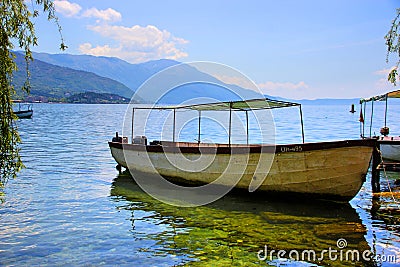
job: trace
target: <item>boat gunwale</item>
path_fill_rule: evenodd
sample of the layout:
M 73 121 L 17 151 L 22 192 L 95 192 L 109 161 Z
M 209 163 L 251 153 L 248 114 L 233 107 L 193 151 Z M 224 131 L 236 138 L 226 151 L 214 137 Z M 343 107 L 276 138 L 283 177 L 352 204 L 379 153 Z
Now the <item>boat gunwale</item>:
M 386 139 L 385 141 L 385 139 L 381 140 L 383 139 L 378 139 L 377 142 L 378 144 L 383 145 L 398 145 L 400 144 L 400 140 L 399 139 L 391 140 Z
M 109 147 L 126 150 L 140 151 L 144 151 L 158 153 L 162 152 L 175 153 L 206 154 L 235 154 L 258 153 L 287 153 L 292 152 L 294 153 L 310 151 L 331 149 L 336 148 L 357 147 L 361 146 L 375 148 L 377 140 L 373 138 L 366 138 L 364 139 L 343 140 L 337 141 L 328 141 L 307 143 L 289 144 L 279 144 L 275 145 L 261 144 L 260 145 L 254 144 L 248 145 L 234 144 L 230 145 L 226 144 L 193 143 L 185 142 L 165 142 L 169 145 L 154 145 L 132 144 L 117 142 L 109 142 Z M 183 146 L 184 143 L 190 144 L 190 146 Z
M 23 110 L 17 111 L 12 112 L 17 115 L 18 114 L 26 114 L 33 113 L 33 110 L 31 109 L 27 110 Z

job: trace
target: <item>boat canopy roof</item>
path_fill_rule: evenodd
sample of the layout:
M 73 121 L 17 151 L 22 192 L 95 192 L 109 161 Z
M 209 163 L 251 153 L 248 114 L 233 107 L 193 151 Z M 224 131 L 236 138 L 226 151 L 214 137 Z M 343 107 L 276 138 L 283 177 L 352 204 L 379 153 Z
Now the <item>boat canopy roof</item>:
M 392 91 L 385 94 L 379 95 L 364 99 L 360 99 L 360 104 L 372 101 L 383 101 L 387 99 L 388 98 L 400 98 L 400 90 L 394 90 L 396 91 Z
M 139 107 L 136 109 L 160 109 L 164 110 L 171 109 L 187 109 L 201 111 L 224 111 L 228 110 L 247 111 L 254 110 L 269 109 L 282 108 L 287 107 L 300 106 L 300 104 L 298 103 L 276 100 L 271 99 L 267 98 L 262 98 L 260 99 L 255 99 L 236 101 L 218 102 L 212 103 L 196 104 L 186 105 L 166 106 L 144 107 Z
M 191 110 L 198 111 L 199 117 L 198 137 L 198 141 L 200 144 L 201 132 L 201 111 L 229 111 L 230 115 L 229 120 L 229 130 L 228 132 L 229 140 L 228 144 L 231 145 L 231 137 L 232 111 L 246 111 L 247 143 L 248 145 L 249 141 L 249 128 L 248 117 L 247 112 L 253 110 L 266 110 L 278 108 L 293 107 L 299 107 L 300 112 L 300 116 L 302 136 L 303 144 L 304 142 L 304 130 L 302 114 L 301 104 L 292 102 L 269 99 L 270 98 L 262 98 L 258 99 L 254 99 L 237 101 L 231 101 L 210 103 L 196 104 L 187 105 L 165 106 L 133 106 L 132 115 L 132 141 L 134 134 L 134 114 L 135 110 L 174 110 L 173 133 L 173 142 L 175 142 L 175 111 L 180 109 L 183 110 Z

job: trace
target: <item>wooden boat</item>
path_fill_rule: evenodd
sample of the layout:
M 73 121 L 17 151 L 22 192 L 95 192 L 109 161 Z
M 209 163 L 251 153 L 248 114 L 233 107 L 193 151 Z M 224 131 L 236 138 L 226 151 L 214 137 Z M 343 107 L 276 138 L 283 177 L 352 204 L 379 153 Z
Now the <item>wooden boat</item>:
M 389 136 L 389 128 L 387 125 L 388 99 L 391 98 L 400 98 L 400 90 L 395 90 L 382 95 L 379 95 L 365 99 L 360 100 L 361 109 L 360 114 L 360 133 L 361 137 L 366 138 L 364 116 L 366 112 L 366 107 L 367 103 L 371 103 L 371 111 L 372 115 L 374 114 L 374 102 L 379 101 L 385 101 L 385 105 L 384 126 L 380 130 L 380 136 L 372 136 L 372 121 L 373 117 L 371 115 L 371 119 L 369 127 L 370 131 L 368 137 L 369 138 L 373 137 L 377 138 L 377 142 L 379 146 L 382 157 L 384 159 L 392 161 L 400 161 L 400 136 Z
M 21 102 L 18 102 L 18 110 L 14 111 L 14 114 L 20 119 L 29 119 L 32 117 L 33 113 L 32 104 L 23 103 L 21 106 Z M 16 102 L 15 100 L 14 102 Z
M 303 143 L 282 145 L 256 144 L 231 144 L 230 140 L 231 130 L 231 118 L 229 128 L 229 144 L 215 144 L 198 142 L 154 141 L 147 144 L 146 137 L 138 137 L 132 138 L 132 142 L 128 144 L 128 138 L 116 136 L 109 144 L 112 155 L 118 164 L 134 172 L 143 173 L 157 173 L 172 181 L 194 184 L 207 184 L 214 181 L 224 186 L 235 184 L 235 188 L 253 190 L 264 194 L 285 193 L 304 196 L 311 195 L 318 198 L 342 200 L 348 201 L 358 193 L 365 179 L 376 140 L 368 139 L 348 140 L 328 142 L 304 143 L 304 132 L 302 127 Z M 252 110 L 290 107 L 299 106 L 301 115 L 301 104 L 273 100 L 265 98 L 252 100 L 168 107 L 155 107 L 151 109 L 169 109 L 175 111 L 179 109 L 199 110 L 199 123 L 201 111 L 212 110 L 237 111 L 247 112 Z M 189 164 L 197 164 L 198 157 L 202 157 L 211 164 L 201 170 L 193 171 L 195 167 L 191 168 Z M 188 161 L 188 168 L 176 168 L 176 162 Z M 138 110 L 147 108 L 133 107 L 133 114 Z M 175 130 L 175 119 L 173 129 Z M 132 126 L 132 137 L 134 136 Z
M 33 114 L 33 110 L 31 109 L 27 110 L 23 110 L 15 111 L 14 114 L 20 119 L 24 119 L 24 118 L 26 119 L 31 118 Z

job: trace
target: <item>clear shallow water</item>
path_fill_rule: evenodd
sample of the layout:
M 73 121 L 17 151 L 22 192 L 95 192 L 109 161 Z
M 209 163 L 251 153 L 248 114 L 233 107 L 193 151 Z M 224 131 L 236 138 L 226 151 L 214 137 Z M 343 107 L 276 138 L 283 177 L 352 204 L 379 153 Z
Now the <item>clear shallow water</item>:
M 126 105 L 78 105 L 36 104 L 32 120 L 22 120 L 18 123 L 23 141 L 22 148 L 23 159 L 26 166 L 17 179 L 10 181 L 7 186 L 5 203 L 0 204 L 0 266 L 52 266 L 65 265 L 80 266 L 84 265 L 155 266 L 191 265 L 204 266 L 256 265 L 309 266 L 303 261 L 258 260 L 257 253 L 265 248 L 284 251 L 313 249 L 317 253 L 330 248 L 337 249 L 338 238 L 345 238 L 349 249 L 370 250 L 379 255 L 396 255 L 400 260 L 399 208 L 385 193 L 373 200 L 368 180 L 357 197 L 349 204 L 285 202 L 285 197 L 276 200 L 248 199 L 233 194 L 204 207 L 190 208 L 179 208 L 160 203 L 143 193 L 126 174 L 118 175 L 107 144 L 116 131 L 121 131 Z M 315 141 L 357 138 L 359 134 L 358 113 L 350 114 L 348 106 L 303 106 L 306 141 Z M 298 109 L 275 114 L 277 129 L 275 136 L 278 143 L 301 141 L 300 126 L 298 120 Z M 204 122 L 204 135 L 217 133 L 216 142 L 225 142 L 226 135 Z M 179 138 L 189 141 L 197 137 L 195 127 L 189 125 L 193 130 L 184 127 Z M 326 256 L 318 265 L 348 266 L 350 262 L 332 261 Z M 400 107 L 391 108 L 392 118 L 399 117 Z M 146 135 L 157 137 L 157 129 L 151 126 Z M 400 129 L 389 123 L 392 134 L 400 134 Z M 395 266 L 395 263 L 376 261 L 374 265 Z M 389 183 L 399 178 L 400 174 L 390 173 Z M 375 132 L 384 122 L 376 120 Z M 236 135 L 237 141 L 246 142 L 242 135 Z M 358 261 L 355 265 L 368 265 L 369 262 Z M 250 139 L 255 142 L 260 137 L 255 134 Z M 383 188 L 386 180 L 382 178 Z

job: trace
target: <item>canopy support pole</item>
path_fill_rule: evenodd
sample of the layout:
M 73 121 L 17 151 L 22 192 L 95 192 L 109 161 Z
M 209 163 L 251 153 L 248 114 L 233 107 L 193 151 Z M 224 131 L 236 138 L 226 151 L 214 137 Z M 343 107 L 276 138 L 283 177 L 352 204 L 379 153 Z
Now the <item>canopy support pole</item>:
M 385 116 L 384 125 L 386 128 L 387 124 L 387 115 L 388 101 L 388 96 L 386 93 L 386 99 L 385 103 L 386 101 L 385 106 Z
M 199 112 L 198 127 L 198 138 L 197 140 L 199 145 L 201 141 L 201 110 L 197 111 Z
M 363 138 L 364 138 L 364 134 L 362 129 L 363 127 L 362 123 L 363 124 L 364 124 L 363 120 L 363 116 L 364 116 L 362 113 L 363 106 L 361 102 L 360 105 L 360 116 L 359 120 L 360 124 L 360 137 Z
M 363 137 L 365 137 L 365 123 L 363 123 L 362 129 Z M 364 103 L 364 116 L 366 116 L 366 103 Z
M 131 142 L 133 145 L 134 139 L 134 118 L 135 108 L 133 108 L 132 111 L 132 118 L 131 133 Z
M 231 131 L 232 115 L 232 103 L 231 101 L 229 108 L 229 130 L 228 135 L 229 141 L 228 143 L 230 147 L 231 144 Z
M 173 109 L 173 142 L 175 142 L 175 138 L 176 126 L 176 109 Z
M 301 122 L 302 138 L 302 142 L 305 143 L 304 127 L 303 118 L 302 110 L 301 105 L 299 105 L 300 117 Z
M 371 103 L 371 112 L 370 127 L 370 132 L 369 137 L 372 137 L 372 127 L 373 121 L 374 105 L 374 100 L 372 100 Z
M 249 123 L 248 116 L 248 112 L 247 110 L 245 111 L 246 117 L 246 138 L 247 136 L 246 140 L 247 138 L 246 142 L 247 141 L 246 143 L 248 146 L 249 142 Z

